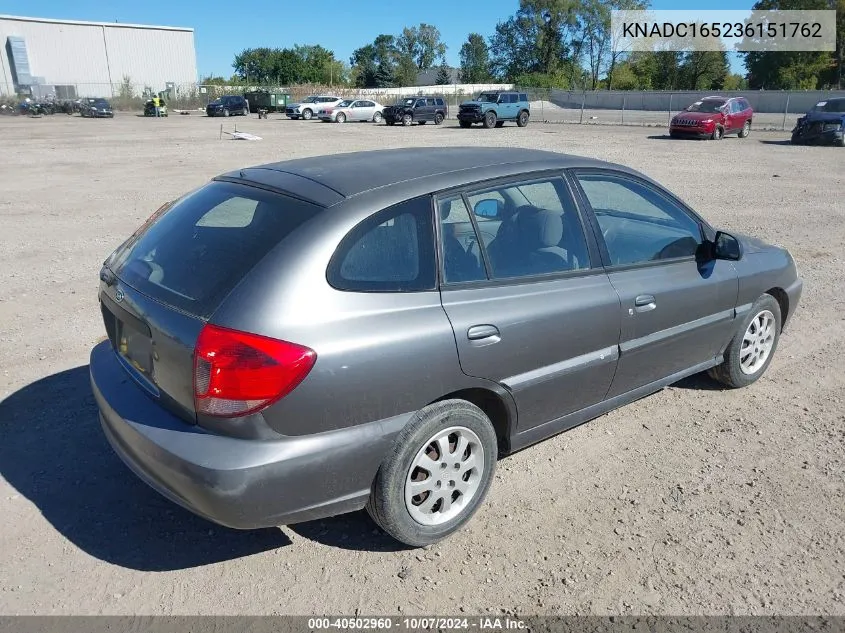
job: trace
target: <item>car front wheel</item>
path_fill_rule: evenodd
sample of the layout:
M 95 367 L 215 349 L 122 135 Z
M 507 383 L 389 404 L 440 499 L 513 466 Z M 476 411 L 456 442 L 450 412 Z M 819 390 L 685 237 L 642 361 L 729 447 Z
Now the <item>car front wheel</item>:
M 710 370 L 710 376 L 730 388 L 736 388 L 748 386 L 760 378 L 769 366 L 777 347 L 781 330 L 782 316 L 779 304 L 775 298 L 767 293 L 756 300 L 748 314 L 740 323 L 733 338 L 725 351 L 723 363 Z
M 490 420 L 478 407 L 464 400 L 453 399 L 435 403 L 422 409 L 400 432 L 379 470 L 367 506 L 368 513 L 383 530 L 402 543 L 415 547 L 426 546 L 448 537 L 467 523 L 483 502 L 493 478 L 497 456 L 497 438 Z
M 497 122 L 497 117 L 495 112 L 490 111 L 485 115 L 483 123 L 485 128 L 491 129 L 495 127 Z
M 714 129 L 711 136 L 712 140 L 721 140 L 724 135 L 724 130 L 721 126 L 717 125 Z
M 301 117 L 305 120 L 309 120 L 312 118 L 313 114 L 311 110 L 309 109 L 305 109 L 302 113 Z
M 223 112 L 223 116 L 225 117 L 229 117 L 230 115 L 230 113 L 228 109 L 224 109 Z
M 410 114 L 405 114 L 402 119 L 403 125 L 408 126 L 410 126 L 413 122 L 413 116 Z

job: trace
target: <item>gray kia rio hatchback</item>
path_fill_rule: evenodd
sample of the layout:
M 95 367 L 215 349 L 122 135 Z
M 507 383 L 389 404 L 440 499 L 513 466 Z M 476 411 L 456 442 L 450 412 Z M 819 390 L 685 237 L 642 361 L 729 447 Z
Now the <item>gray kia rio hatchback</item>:
M 580 424 L 695 373 L 706 371 L 729 387 L 749 386 L 768 369 L 783 329 L 798 303 L 803 288 L 790 253 L 753 238 L 719 232 L 661 185 L 626 167 L 557 153 L 509 148 L 414 148 L 322 156 L 248 168 L 223 175 L 160 209 L 106 260 L 100 272 L 99 301 L 108 338 L 91 350 L 90 373 L 102 427 L 114 450 L 141 479 L 173 501 L 216 523 L 243 529 L 289 524 L 366 508 L 383 530 L 407 545 L 423 547 L 463 527 L 483 502 L 498 458 Z

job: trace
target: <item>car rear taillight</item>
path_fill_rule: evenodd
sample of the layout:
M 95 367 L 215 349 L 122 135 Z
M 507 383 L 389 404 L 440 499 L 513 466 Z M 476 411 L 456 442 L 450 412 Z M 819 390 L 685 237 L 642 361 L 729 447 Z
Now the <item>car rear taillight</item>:
M 197 340 L 194 364 L 194 399 L 197 413 L 214 416 L 237 417 L 256 412 L 287 395 L 308 375 L 316 360 L 316 353 L 309 348 L 284 341 L 207 324 L 203 328 Z

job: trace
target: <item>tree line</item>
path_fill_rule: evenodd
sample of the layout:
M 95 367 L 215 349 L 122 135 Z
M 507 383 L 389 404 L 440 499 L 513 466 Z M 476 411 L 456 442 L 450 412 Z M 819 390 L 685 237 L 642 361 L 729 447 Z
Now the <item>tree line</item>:
M 207 77 L 205 83 L 239 82 L 260 85 L 291 85 L 307 83 L 373 88 L 415 85 L 420 72 L 428 72 L 436 84 L 505 82 L 535 88 L 648 90 L 820 89 L 845 86 L 843 59 L 845 55 L 845 0 L 758 0 L 753 10 L 835 9 L 837 13 L 837 50 L 833 52 L 762 52 L 744 53 L 745 74 L 731 74 L 728 54 L 723 50 L 683 52 L 659 51 L 624 52 L 612 48 L 611 10 L 648 9 L 648 0 L 521 0 L 515 13 L 497 24 L 492 34 L 470 33 L 459 50 L 460 65 L 456 77 L 446 62 L 446 47 L 437 26 L 425 23 L 405 28 L 398 34 L 379 34 L 373 41 L 354 50 L 348 62 L 337 59 L 334 52 L 319 45 L 295 45 L 289 48 L 249 48 L 235 56 L 233 78 Z

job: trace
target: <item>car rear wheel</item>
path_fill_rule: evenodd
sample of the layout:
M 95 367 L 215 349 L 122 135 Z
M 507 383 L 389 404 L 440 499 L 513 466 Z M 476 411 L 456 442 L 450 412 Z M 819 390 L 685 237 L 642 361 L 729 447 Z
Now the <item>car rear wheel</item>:
M 751 125 L 750 121 L 745 121 L 745 122 L 742 128 L 738 134 L 739 139 L 740 138 L 746 138 L 749 136 L 750 132 L 750 125 Z
M 483 502 L 493 478 L 497 456 L 497 440 L 491 421 L 478 407 L 464 400 L 453 399 L 435 403 L 422 409 L 400 432 L 379 470 L 367 506 L 368 513 L 381 528 L 395 539 L 409 546 L 422 547 L 446 538 L 467 523 Z
M 346 120 L 346 115 L 342 112 L 337 114 L 336 118 L 336 122 L 339 123 L 344 123 Z
M 495 127 L 497 122 L 497 117 L 495 112 L 491 111 L 485 114 L 484 121 L 484 127 L 489 129 Z
M 302 118 L 305 120 L 309 120 L 313 117 L 313 112 L 309 109 L 305 109 L 302 113 Z
M 410 114 L 405 114 L 402 119 L 403 125 L 408 126 L 410 126 L 413 122 L 413 116 Z
M 523 110 L 519 115 L 517 121 L 517 125 L 520 127 L 526 127 L 529 121 L 529 116 L 530 116 L 528 111 Z
M 723 362 L 709 371 L 711 377 L 729 387 L 736 388 L 748 386 L 761 377 L 768 367 L 775 353 L 780 335 L 782 314 L 778 303 L 770 294 L 763 294 L 753 305 L 747 316 L 740 323 L 733 338 L 726 349 Z
M 435 125 L 439 125 L 443 123 L 444 118 L 443 114 L 439 112 L 435 114 L 434 121 Z
M 712 134 L 711 137 L 713 140 L 720 140 L 723 138 L 724 134 L 724 129 L 720 126 L 717 125 L 714 129 Z
M 373 116 L 372 122 L 373 120 L 373 122 L 378 124 L 382 122 L 382 115 L 380 112 L 376 112 Z
M 249 109 L 246 107 L 244 107 L 242 112 L 243 116 L 248 116 L 249 114 Z

